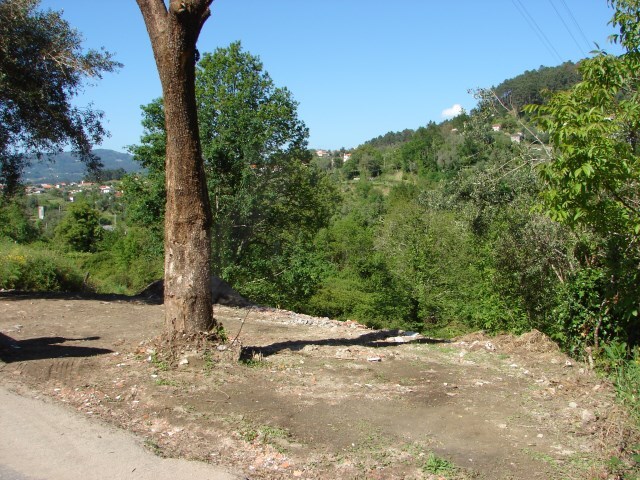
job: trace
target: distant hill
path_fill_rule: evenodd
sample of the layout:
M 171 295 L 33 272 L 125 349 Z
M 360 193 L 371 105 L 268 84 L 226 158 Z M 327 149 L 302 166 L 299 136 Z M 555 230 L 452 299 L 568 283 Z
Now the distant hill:
M 41 160 L 33 160 L 32 165 L 26 168 L 23 174 L 23 181 L 29 183 L 77 182 L 81 180 L 88 174 L 85 166 L 72 152 L 63 152 Z M 107 149 L 96 149 L 92 151 L 100 158 L 103 165 L 103 169 L 108 170 L 124 169 L 127 173 L 142 171 L 143 169 L 138 163 L 134 161 L 132 155 Z
M 498 85 L 491 88 L 495 93 L 506 105 L 520 111 L 525 104 L 543 104 L 545 100 L 544 91 L 555 92 L 569 89 L 581 80 L 581 76 L 578 70 L 578 64 L 569 61 L 553 67 L 541 66 L 537 69 L 527 71 L 513 78 L 505 80 Z M 378 149 L 389 147 L 396 148 L 411 141 L 419 129 L 406 129 L 396 132 L 392 131 L 364 142 L 365 145 L 370 145 Z M 444 121 L 438 125 L 450 124 L 452 128 L 462 128 L 462 123 L 469 117 L 463 116 L 458 116 Z
M 566 90 L 570 88 L 581 80 L 581 76 L 578 70 L 578 64 L 571 62 L 566 62 L 558 66 L 552 67 L 541 66 L 538 70 L 529 70 L 513 78 L 504 81 L 493 89 L 497 96 L 502 99 L 505 103 L 519 110 L 526 104 L 540 104 L 544 103 L 545 99 L 543 92 L 545 90 L 552 92 Z

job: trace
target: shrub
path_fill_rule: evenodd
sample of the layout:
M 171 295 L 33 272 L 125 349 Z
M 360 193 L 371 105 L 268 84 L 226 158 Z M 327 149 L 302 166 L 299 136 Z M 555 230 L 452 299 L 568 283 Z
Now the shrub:
M 38 235 L 38 230 L 30 220 L 26 208 L 22 204 L 17 201 L 9 202 L 5 202 L 0 198 L 0 238 L 7 238 L 19 243 L 25 243 L 30 242 L 36 239 Z
M 54 252 L 42 250 L 36 246 L 18 246 L 7 243 L 0 243 L 0 289 L 12 289 L 28 291 L 80 291 L 83 287 L 83 279 L 81 273 L 69 260 Z
M 601 360 L 604 364 L 604 369 L 614 383 L 619 399 L 628 409 L 637 422 L 640 422 L 640 396 L 638 388 L 640 384 L 640 349 L 637 347 L 630 350 L 626 343 L 622 342 L 611 342 L 613 343 L 603 345 L 603 353 Z
M 161 233 L 152 229 L 136 227 L 129 227 L 126 234 L 120 230 L 106 235 L 104 239 L 99 245 L 100 251 L 92 254 L 76 254 L 78 261 L 83 271 L 89 271 L 92 286 L 100 293 L 109 293 L 132 294 L 138 292 L 150 283 L 162 277 L 163 273 L 163 251 Z
M 77 203 L 70 206 L 65 216 L 57 227 L 55 233 L 55 238 L 58 244 L 68 250 L 82 252 L 86 252 L 95 251 L 96 247 L 104 232 L 99 222 L 100 216 L 99 212 L 88 205 L 84 203 Z

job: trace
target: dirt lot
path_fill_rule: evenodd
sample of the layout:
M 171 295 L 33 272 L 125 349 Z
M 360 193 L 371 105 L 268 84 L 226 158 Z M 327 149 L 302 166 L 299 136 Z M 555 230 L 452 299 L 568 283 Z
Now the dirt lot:
M 409 479 L 428 478 L 484 478 L 489 479 L 608 478 L 605 472 L 610 458 L 629 440 L 624 414 L 616 407 L 612 387 L 584 366 L 568 359 L 540 333 L 489 338 L 479 334 L 448 343 L 396 331 L 373 331 L 356 324 L 313 318 L 279 310 L 249 310 L 215 306 L 214 313 L 233 340 L 246 317 L 239 338 L 243 348 L 213 349 L 209 353 L 183 352 L 176 367 L 170 367 L 155 353 L 154 340 L 162 329 L 163 307 L 120 297 L 89 298 L 0 293 L 0 382 L 14 389 L 29 388 L 53 397 L 86 415 L 94 416 L 137 433 L 148 447 L 161 455 L 197 459 L 221 465 L 252 479 L 306 478 L 310 479 L 361 478 Z

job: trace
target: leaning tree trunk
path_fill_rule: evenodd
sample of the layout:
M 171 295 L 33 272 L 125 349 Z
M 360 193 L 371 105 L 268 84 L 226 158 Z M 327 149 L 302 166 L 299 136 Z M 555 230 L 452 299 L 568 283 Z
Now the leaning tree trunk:
M 164 0 L 137 0 L 150 37 L 163 91 L 167 139 L 165 167 L 166 172 L 165 255 L 164 286 L 165 324 L 166 333 L 172 336 L 180 332 L 190 333 L 208 330 L 214 327 L 211 292 L 209 286 L 211 255 L 211 213 L 207 191 L 198 127 L 195 88 L 196 43 L 202 26 L 210 14 L 209 6 L 213 0 L 171 0 L 167 10 Z

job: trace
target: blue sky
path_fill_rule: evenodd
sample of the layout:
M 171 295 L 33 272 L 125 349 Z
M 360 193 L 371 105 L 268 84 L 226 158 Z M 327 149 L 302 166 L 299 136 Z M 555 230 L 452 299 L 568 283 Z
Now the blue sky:
M 212 16 L 205 25 L 198 46 L 200 52 L 211 52 L 239 39 L 244 49 L 260 57 L 277 86 L 289 88 L 299 103 L 298 115 L 310 129 L 309 146 L 317 148 L 350 148 L 381 134 L 441 121 L 445 111 L 459 105 L 468 110 L 476 104 L 468 89 L 489 87 L 529 70 L 584 58 L 594 47 L 594 42 L 615 54 L 620 51 L 606 41 L 613 30 L 608 24 L 612 11 L 604 0 L 215 0 L 212 6 Z M 86 48 L 106 47 L 124 66 L 117 74 L 108 74 L 94 86 L 89 86 L 78 100 L 80 106 L 90 102 L 105 113 L 106 125 L 111 134 L 101 146 L 121 151 L 141 138 L 140 107 L 162 94 L 146 30 L 135 0 L 42 0 L 42 7 L 64 11 L 64 18 L 84 35 Z

